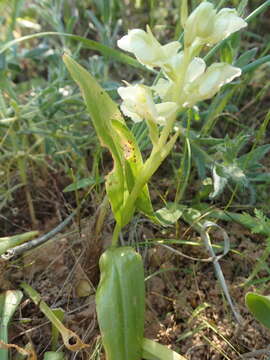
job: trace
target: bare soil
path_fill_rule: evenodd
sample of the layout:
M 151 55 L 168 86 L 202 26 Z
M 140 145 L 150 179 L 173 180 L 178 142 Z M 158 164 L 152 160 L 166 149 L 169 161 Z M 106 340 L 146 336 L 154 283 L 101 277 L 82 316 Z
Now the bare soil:
M 253 268 L 263 249 L 263 238 L 252 235 L 244 228 L 235 224 L 228 224 L 226 230 L 229 234 L 232 246 L 237 252 L 231 251 L 220 263 L 231 295 L 243 319 L 241 324 L 237 323 L 224 297 L 215 275 L 212 262 L 199 261 L 208 257 L 203 246 L 184 245 L 170 246 L 183 254 L 177 254 L 160 244 L 148 239 L 161 238 L 176 238 L 175 229 L 171 228 L 164 230 L 152 228 L 147 221 L 136 225 L 131 225 L 127 232 L 132 233 L 143 242 L 148 242 L 147 247 L 143 246 L 139 248 L 144 260 L 147 292 L 146 307 L 145 336 L 158 341 L 177 351 L 189 360 L 202 359 L 218 360 L 225 359 L 270 359 L 270 333 L 249 314 L 244 302 L 245 293 L 256 289 L 252 286 L 242 286 Z M 62 308 L 65 312 L 64 324 L 78 335 L 90 347 L 75 354 L 67 351 L 67 359 L 95 359 L 94 352 L 100 344 L 100 337 L 95 310 L 95 289 L 99 281 L 98 258 L 109 242 L 113 224 L 112 219 L 108 216 L 103 234 L 97 239 L 93 232 L 93 217 L 87 216 L 78 227 L 78 222 L 74 221 L 73 225 L 42 246 L 12 261 L 1 261 L 0 286 L 2 290 L 18 288 L 23 280 L 39 292 L 45 302 L 52 308 Z M 51 338 L 51 324 L 29 298 L 25 297 L 14 317 L 9 335 L 10 343 L 23 346 L 31 340 L 37 354 L 37 359 L 42 359 L 44 352 L 50 350 Z M 201 243 L 198 235 L 184 223 L 179 221 L 177 239 Z M 221 241 L 219 232 L 212 234 L 213 241 L 217 243 Z M 55 221 L 48 219 L 44 231 L 55 225 Z M 270 286 L 263 283 L 264 294 L 270 293 Z M 58 344 L 64 350 L 61 339 Z M 260 277 L 267 275 L 262 271 Z M 256 285 L 257 291 L 261 285 Z

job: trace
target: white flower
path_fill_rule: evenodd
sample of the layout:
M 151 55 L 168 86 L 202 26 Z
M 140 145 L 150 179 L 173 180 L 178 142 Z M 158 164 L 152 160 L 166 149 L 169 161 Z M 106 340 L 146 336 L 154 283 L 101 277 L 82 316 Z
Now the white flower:
M 147 66 L 152 67 L 162 67 L 164 63 L 168 62 L 172 56 L 176 55 L 181 45 L 179 42 L 175 41 L 171 42 L 166 45 L 162 46 L 153 35 L 148 25 L 146 33 L 144 30 L 138 29 L 129 30 L 127 35 L 121 38 L 117 43 L 120 48 L 126 51 L 133 53 L 136 57 L 138 61 Z
M 210 36 L 213 30 L 213 25 L 216 14 L 212 3 L 205 1 L 200 4 L 189 16 L 186 22 L 184 31 L 185 41 L 187 46 L 191 45 L 194 40 L 198 37 L 203 38 Z
M 202 43 L 212 45 L 226 38 L 231 34 L 248 25 L 242 18 L 238 16 L 236 10 L 228 8 L 224 8 L 217 13 L 212 4 L 206 1 L 200 4 L 189 16 L 186 22 L 184 31 L 185 35 L 185 45 L 190 46 L 196 38 Z
M 159 79 L 156 85 L 152 86 L 152 88 L 160 97 L 164 101 L 169 101 L 176 98 L 179 105 L 183 105 L 185 107 L 191 107 L 200 101 L 208 99 L 214 96 L 222 86 L 230 82 L 235 78 L 241 76 L 241 69 L 230 65 L 226 63 L 215 63 L 206 69 L 206 65 L 203 59 L 196 57 L 190 63 L 184 76 L 181 89 L 179 89 L 174 81 L 163 79 Z M 180 57 L 174 62 L 175 68 L 175 72 L 181 65 L 181 61 Z
M 130 85 L 126 87 L 119 87 L 118 92 L 123 101 L 121 109 L 125 115 L 130 117 L 134 122 L 139 122 L 143 120 L 152 121 L 163 125 L 166 121 L 166 119 L 176 112 L 177 108 L 177 104 L 173 102 L 166 102 L 158 104 L 155 104 L 152 97 L 152 93 L 150 88 L 143 85 L 137 85 Z
M 231 34 L 247 26 L 247 24 L 242 18 L 238 16 L 236 10 L 234 9 L 227 8 L 223 8 L 223 9 L 219 11 L 215 18 L 214 24 L 213 31 L 207 42 L 212 45 L 226 38 Z
M 184 75 L 182 88 L 188 88 L 193 82 L 197 78 L 205 72 L 206 65 L 203 59 L 196 57 L 190 62 Z M 173 81 L 160 78 L 156 85 L 152 86 L 152 89 L 159 95 L 161 99 L 166 100 L 172 99 L 174 91 L 180 91 L 176 87 L 178 83 Z M 180 53 L 172 59 L 170 64 L 171 68 L 171 72 L 176 75 L 181 73 L 181 69 L 183 60 L 183 55 L 184 54 Z M 181 98 L 179 96 L 179 101 Z
M 184 106 L 189 107 L 193 106 L 196 102 L 208 99 L 214 96 L 219 90 L 222 86 L 230 82 L 235 78 L 241 76 L 241 69 L 230 65 L 226 63 L 213 63 L 207 70 L 197 77 L 195 77 L 193 82 L 188 82 L 184 85 L 182 97 Z

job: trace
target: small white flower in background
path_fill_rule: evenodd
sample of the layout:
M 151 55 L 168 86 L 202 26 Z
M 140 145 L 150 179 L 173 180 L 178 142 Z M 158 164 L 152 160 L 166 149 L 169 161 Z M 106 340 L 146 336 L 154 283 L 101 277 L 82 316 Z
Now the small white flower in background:
M 124 114 L 129 117 L 135 122 L 139 122 L 143 120 L 153 121 L 159 124 L 163 124 L 167 121 L 165 120 L 177 111 L 177 104 L 172 102 L 168 102 L 157 104 L 153 101 L 151 89 L 143 85 L 135 85 L 130 85 L 126 87 L 119 87 L 118 92 L 123 101 L 122 105 L 120 107 Z
M 241 76 L 241 69 L 230 65 L 226 63 L 214 63 L 204 72 L 202 74 L 195 78 L 193 82 L 185 84 L 183 91 L 182 98 L 183 102 L 183 106 L 188 107 L 193 106 L 196 102 L 208 99 L 214 96 L 219 90 L 222 86 L 230 82 L 235 78 Z
M 177 41 L 170 42 L 166 45 L 162 46 L 153 35 L 148 25 L 147 28 L 147 33 L 143 30 L 139 29 L 128 30 L 128 35 L 123 36 L 117 43 L 120 48 L 126 51 L 133 53 L 139 62 L 151 68 L 156 67 L 161 67 L 164 63 L 168 62 L 171 57 L 176 55 L 181 46 L 181 44 Z
M 189 16 L 186 22 L 184 31 L 185 35 L 185 42 L 188 47 L 197 39 L 202 43 L 212 45 L 226 38 L 231 34 L 247 26 L 247 24 L 242 18 L 238 16 L 236 10 L 228 8 L 224 8 L 217 13 L 212 4 L 206 1 L 200 4 Z
M 63 96 L 67 96 L 71 94 L 72 90 L 70 86 L 67 85 L 67 86 L 60 88 L 59 89 L 59 93 L 63 95 Z

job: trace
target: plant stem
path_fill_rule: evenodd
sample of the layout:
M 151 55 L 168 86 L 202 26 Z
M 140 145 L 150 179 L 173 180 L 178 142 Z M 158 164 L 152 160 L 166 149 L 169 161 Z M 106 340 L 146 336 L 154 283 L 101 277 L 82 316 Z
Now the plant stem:
M 150 179 L 155 172 L 164 160 L 168 155 L 175 143 L 180 133 L 180 129 L 164 146 L 156 151 L 152 151 L 150 156 L 145 163 L 140 176 L 136 181 L 134 186 L 126 201 L 122 211 L 123 217 L 123 222 L 122 226 L 125 226 L 130 220 L 132 216 L 134 209 L 134 205 L 140 193 L 145 185 Z M 114 234 L 117 235 L 117 228 L 115 228 Z
M 112 239 L 112 246 L 115 247 L 118 245 L 118 240 L 121 229 L 121 225 L 118 223 L 117 222 L 114 228 Z
M 178 99 L 182 98 L 180 96 L 181 92 L 185 79 L 187 69 L 190 61 L 191 53 L 190 49 L 185 47 L 181 67 L 179 70 L 180 75 L 178 76 L 174 90 L 172 101 L 176 102 L 179 106 L 179 111 L 182 107 L 182 101 Z M 174 115 L 168 119 L 167 123 L 163 129 L 161 133 L 160 138 L 158 143 L 158 147 L 159 149 L 163 147 L 165 145 L 170 134 L 176 119 L 176 115 Z

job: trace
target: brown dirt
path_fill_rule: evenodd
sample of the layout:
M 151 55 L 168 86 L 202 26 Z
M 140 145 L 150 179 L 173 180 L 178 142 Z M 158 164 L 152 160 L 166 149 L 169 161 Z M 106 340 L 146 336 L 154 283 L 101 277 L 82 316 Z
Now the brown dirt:
M 231 294 L 243 318 L 243 324 L 238 324 L 233 317 L 215 276 L 213 264 L 188 259 L 169 250 L 161 245 L 149 246 L 147 250 L 141 248 L 144 258 L 146 274 L 149 278 L 146 282 L 147 294 L 146 307 L 145 336 L 156 340 L 174 349 L 190 360 L 203 359 L 219 360 L 224 359 L 269 359 L 269 352 L 267 356 L 262 352 L 269 345 L 270 333 L 252 318 L 245 307 L 244 300 L 246 292 L 255 288 L 242 286 L 249 275 L 262 249 L 262 239 L 249 234 L 244 228 L 234 224 L 227 228 L 232 244 L 241 254 L 231 252 L 220 262 Z M 95 311 L 94 294 L 98 278 L 98 269 L 97 264 L 101 248 L 96 246 L 97 242 L 91 230 L 92 225 L 84 221 L 80 233 L 76 224 L 41 247 L 13 262 L 8 263 L 2 262 L 0 285 L 2 290 L 16 288 L 21 281 L 25 281 L 41 294 L 43 300 L 53 308 L 60 307 L 65 311 L 65 325 L 79 335 L 91 347 L 78 353 L 76 359 L 89 359 L 100 340 Z M 25 298 L 15 315 L 10 332 L 10 342 L 22 346 L 31 340 L 38 355 L 38 359 L 42 359 L 44 351 L 50 348 L 51 327 L 49 322 L 29 299 Z M 145 240 L 156 237 L 167 239 L 175 236 L 170 229 L 158 234 L 146 224 L 136 228 L 136 235 Z M 186 255 L 200 259 L 208 257 L 202 246 L 172 246 Z M 186 230 L 185 223 L 180 223 L 180 233 L 177 238 L 200 241 L 198 234 Z M 98 244 L 106 243 L 112 229 L 108 226 Z M 270 293 L 270 285 L 264 285 L 264 293 Z M 74 359 L 74 355 L 67 351 L 67 359 Z M 216 233 L 216 242 L 220 240 Z M 261 271 L 260 276 L 266 275 Z

